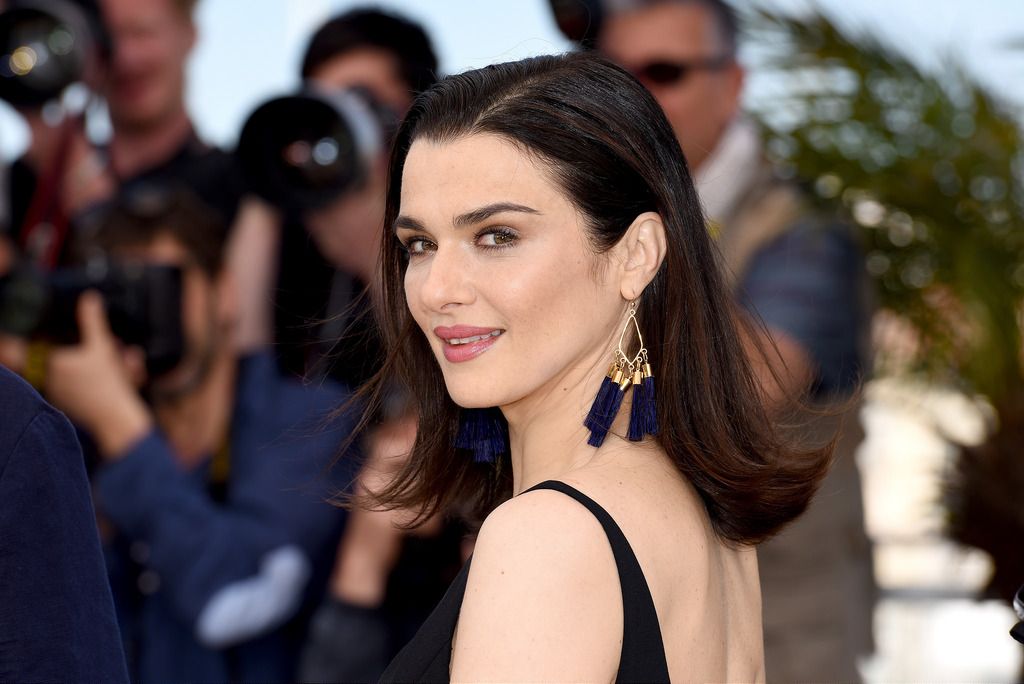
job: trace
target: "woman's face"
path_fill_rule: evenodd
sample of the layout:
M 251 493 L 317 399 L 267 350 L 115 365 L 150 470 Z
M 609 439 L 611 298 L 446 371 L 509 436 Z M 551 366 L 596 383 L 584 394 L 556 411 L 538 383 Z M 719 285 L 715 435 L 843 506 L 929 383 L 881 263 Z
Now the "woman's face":
M 587 245 L 583 217 L 563 194 L 545 166 L 501 137 L 476 133 L 444 144 L 420 139 L 412 144 L 404 167 L 400 212 L 395 224 L 396 234 L 410 254 L 404 287 L 411 312 L 432 347 L 454 402 L 464 407 L 508 406 L 539 393 L 558 394 L 606 370 L 625 307 L 615 276 L 615 250 L 599 256 Z

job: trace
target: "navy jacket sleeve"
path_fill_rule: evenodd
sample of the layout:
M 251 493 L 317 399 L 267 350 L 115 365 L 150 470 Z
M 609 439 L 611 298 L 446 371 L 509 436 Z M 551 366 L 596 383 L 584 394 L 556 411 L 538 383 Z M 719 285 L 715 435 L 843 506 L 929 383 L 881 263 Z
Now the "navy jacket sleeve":
M 149 550 L 146 565 L 157 573 L 161 587 L 179 618 L 193 624 L 213 595 L 229 584 L 254 575 L 268 552 L 285 545 L 296 545 L 313 561 L 333 551 L 344 513 L 326 502 L 330 489 L 324 468 L 334 457 L 352 423 L 343 417 L 326 430 L 321 423 L 348 395 L 338 386 L 307 387 L 278 376 L 269 355 L 247 359 L 241 372 L 231 445 L 228 499 L 217 503 L 208 496 L 203 478 L 180 469 L 166 440 L 157 430 L 152 432 L 119 460 L 101 468 L 95 477 L 101 510 L 134 542 L 140 542 Z
M 38 681 L 127 682 L 127 674 L 110 592 L 105 573 L 84 464 L 75 433 L 66 418 L 43 401 L 27 384 L 0 366 L 0 682 Z

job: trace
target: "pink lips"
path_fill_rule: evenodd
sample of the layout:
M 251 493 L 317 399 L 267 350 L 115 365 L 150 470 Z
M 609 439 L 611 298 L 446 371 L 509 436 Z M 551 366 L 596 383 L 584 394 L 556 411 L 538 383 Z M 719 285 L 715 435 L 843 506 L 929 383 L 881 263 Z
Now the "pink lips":
M 466 326 L 459 325 L 451 327 L 439 326 L 432 331 L 444 342 L 443 347 L 444 356 L 449 362 L 458 363 L 468 361 L 482 354 L 496 342 L 504 331 L 499 328 L 489 328 Z M 452 343 L 457 340 L 462 343 Z M 470 338 L 481 338 L 476 340 Z

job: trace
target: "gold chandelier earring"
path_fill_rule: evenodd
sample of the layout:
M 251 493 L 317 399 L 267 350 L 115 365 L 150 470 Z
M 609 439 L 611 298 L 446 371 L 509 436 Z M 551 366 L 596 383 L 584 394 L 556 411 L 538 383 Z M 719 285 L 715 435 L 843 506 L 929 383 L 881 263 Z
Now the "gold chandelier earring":
M 647 435 L 657 434 L 658 428 L 653 376 L 646 349 L 636 316 L 636 301 L 630 303 L 628 316 L 614 353 L 614 359 L 593 403 L 584 421 L 584 426 L 591 432 L 587 443 L 595 447 L 601 446 L 620 408 L 627 391 L 632 387 L 633 395 L 627 438 L 633 441 L 640 441 Z M 622 346 L 631 327 L 635 330 L 639 350 L 631 358 Z

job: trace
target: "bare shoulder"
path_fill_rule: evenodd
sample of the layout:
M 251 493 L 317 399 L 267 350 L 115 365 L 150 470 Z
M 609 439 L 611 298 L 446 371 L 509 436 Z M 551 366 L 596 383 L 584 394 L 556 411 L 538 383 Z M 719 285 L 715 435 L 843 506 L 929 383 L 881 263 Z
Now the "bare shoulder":
M 575 554 L 565 554 L 568 549 L 582 552 L 599 550 L 608 545 L 600 524 L 590 512 L 571 497 L 553 490 L 539 489 L 522 494 L 505 502 L 488 516 L 480 531 L 474 558 L 488 559 L 493 546 L 500 550 L 500 556 L 508 558 L 509 552 L 527 551 L 520 560 L 531 562 L 540 555 L 550 554 L 556 558 L 574 559 Z
M 481 680 L 498 676 L 510 680 L 606 680 L 614 675 L 620 650 L 622 630 L 621 590 L 612 552 L 601 525 L 585 507 L 562 493 L 539 489 L 516 497 L 496 509 L 485 521 L 476 544 L 454 646 L 452 675 L 455 680 Z
M 594 573 L 595 566 L 608 568 L 612 577 L 617 578 L 612 553 L 606 536 L 599 522 L 587 509 L 569 496 L 553 490 L 535 490 L 513 498 L 500 506 L 487 517 L 477 537 L 469 579 L 470 587 L 490 588 L 490 584 L 512 585 L 522 583 L 541 591 L 552 589 L 564 594 L 566 588 L 559 584 L 569 578 L 578 587 L 580 572 Z

